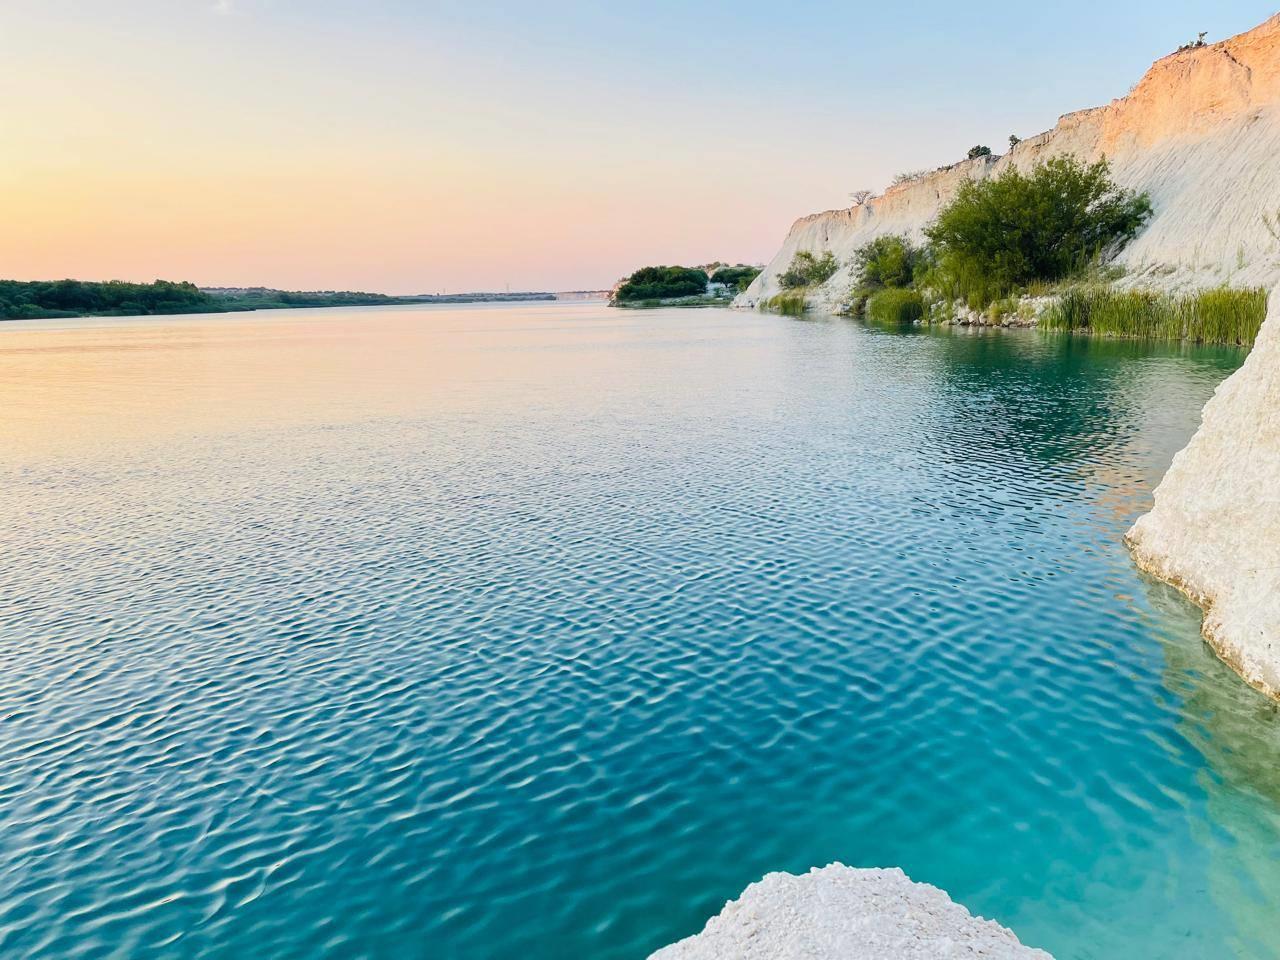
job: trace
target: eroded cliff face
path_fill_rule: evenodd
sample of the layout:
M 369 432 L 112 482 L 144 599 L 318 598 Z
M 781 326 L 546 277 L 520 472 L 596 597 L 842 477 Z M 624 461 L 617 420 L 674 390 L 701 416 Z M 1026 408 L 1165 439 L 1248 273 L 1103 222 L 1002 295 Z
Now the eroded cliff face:
M 1204 409 L 1202 425 L 1186 448 L 1179 453 L 1155 493 L 1153 509 L 1135 524 L 1126 537 L 1137 562 L 1151 573 L 1178 586 L 1205 609 L 1204 636 L 1217 653 L 1252 685 L 1280 699 L 1280 286 L 1271 294 L 1269 315 L 1245 364 L 1221 385 Z
M 816 306 L 833 307 L 843 302 L 854 282 L 850 266 L 854 251 L 878 235 L 900 233 L 922 241 L 923 230 L 966 178 L 985 178 L 1013 165 L 1024 169 L 1050 156 L 1072 154 L 1088 161 L 1106 155 L 1117 183 L 1150 193 L 1156 212 L 1144 231 L 1122 252 L 1117 262 L 1127 269 L 1125 284 L 1175 290 L 1223 284 L 1271 287 L 1280 277 L 1280 165 L 1280 13 L 1254 29 L 1223 42 L 1172 54 L 1156 62 L 1130 93 L 1108 105 L 1065 115 L 1052 130 L 1021 142 L 1004 156 L 966 161 L 893 187 L 859 207 L 816 214 L 798 220 L 766 269 L 734 303 L 751 307 L 780 291 L 776 280 L 797 251 L 834 252 L 842 266 L 834 277 L 809 295 Z

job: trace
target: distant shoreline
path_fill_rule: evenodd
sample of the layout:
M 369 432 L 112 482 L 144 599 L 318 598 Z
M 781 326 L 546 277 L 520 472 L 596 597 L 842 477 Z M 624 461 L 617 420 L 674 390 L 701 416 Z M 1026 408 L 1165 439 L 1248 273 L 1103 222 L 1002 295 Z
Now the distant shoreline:
M 246 312 L 259 310 L 369 306 L 577 301 L 604 297 L 605 291 L 564 291 L 474 292 L 451 294 L 423 294 L 398 296 L 355 291 L 290 291 L 261 287 L 197 287 L 193 284 L 158 281 L 151 284 L 136 284 L 119 281 L 97 282 L 69 280 L 51 281 L 22 281 L 0 280 L 0 320 L 65 319 L 96 317 L 168 316 Z

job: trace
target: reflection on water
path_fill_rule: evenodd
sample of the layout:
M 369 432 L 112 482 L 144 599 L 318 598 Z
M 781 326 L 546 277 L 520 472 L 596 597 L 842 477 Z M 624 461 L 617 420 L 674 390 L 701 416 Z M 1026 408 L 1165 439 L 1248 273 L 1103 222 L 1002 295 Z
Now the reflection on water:
M 1206 895 L 1235 922 L 1223 948 L 1238 956 L 1268 956 L 1274 953 L 1280 870 L 1275 841 L 1280 834 L 1280 705 L 1252 691 L 1204 645 L 1187 644 L 1184 637 L 1168 631 L 1169 618 L 1152 618 L 1166 655 L 1165 684 L 1182 705 L 1181 735 L 1207 762 L 1196 778 L 1198 786 L 1205 792 L 1208 820 L 1193 824 L 1205 847 L 1215 853 L 1207 865 L 1204 880 Z M 1146 585 L 1148 599 L 1153 609 L 1174 612 L 1186 602 L 1172 588 L 1153 582 Z
M 1025 331 L 883 331 L 835 318 L 792 319 L 721 311 L 609 311 L 593 304 L 379 309 L 160 320 L 4 324 L 0 329 L 0 506 L 10 538 L 0 576 L 0 703 L 0 955 L 46 957 L 149 954 L 191 956 L 635 957 L 690 932 L 761 873 L 829 862 L 901 866 L 1062 958 L 1269 956 L 1280 952 L 1280 824 L 1275 711 L 1204 650 L 1194 607 L 1135 571 L 1119 540 L 1239 352 L 1048 337 Z
M 164 443 L 175 437 L 223 434 L 226 430 L 271 429 L 281 425 L 330 425 L 491 402 L 555 402 L 561 387 L 537 377 L 536 359 L 545 347 L 515 314 L 479 307 L 431 316 L 435 322 L 423 325 L 414 309 L 387 309 L 374 319 L 356 309 L 111 321 L 6 322 L 0 351 L 0 399 L 7 414 L 0 426 L 0 445 L 17 459 L 93 448 L 108 453 L 113 444 Z M 564 375 L 571 373 L 575 356 L 608 349 L 617 334 L 598 323 L 575 332 L 575 342 L 554 359 Z

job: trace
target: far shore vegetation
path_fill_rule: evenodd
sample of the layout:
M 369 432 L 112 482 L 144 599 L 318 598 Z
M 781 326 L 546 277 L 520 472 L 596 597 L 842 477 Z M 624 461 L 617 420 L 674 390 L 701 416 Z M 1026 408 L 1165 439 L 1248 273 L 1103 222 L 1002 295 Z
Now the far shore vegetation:
M 733 266 L 722 266 L 713 271 L 709 281 L 713 284 L 723 284 L 728 288 L 736 292 L 741 292 L 762 272 L 760 267 L 741 264 Z
M 698 296 L 706 293 L 709 277 L 704 269 L 679 266 L 652 266 L 638 269 L 618 287 L 614 299 L 620 302 L 629 302 Z
M 1025 173 L 1012 166 L 993 178 L 965 181 L 925 231 L 926 242 L 918 245 L 906 236 L 882 235 L 857 250 L 848 266 L 855 280 L 848 298 L 849 313 L 889 324 L 952 320 L 961 311 L 997 322 L 1011 318 L 1028 324 L 1034 316 L 1043 329 L 1109 336 L 1184 339 L 1210 343 L 1252 345 L 1266 313 L 1266 295 L 1261 289 L 1215 289 L 1178 297 L 1111 286 L 1123 273 L 1105 265 L 1142 229 L 1154 211 L 1149 196 L 1114 184 L 1105 158 L 1087 165 L 1071 155 L 1040 162 Z M 832 253 L 799 252 L 777 280 L 784 292 L 762 304 L 783 313 L 802 313 L 807 289 L 830 280 L 841 266 Z M 986 147 L 974 147 L 973 158 L 991 155 Z
M 449 295 L 394 296 L 372 293 L 344 291 L 288 291 L 265 288 L 200 288 L 191 283 L 159 280 L 149 283 L 131 283 L 117 280 L 100 282 L 65 279 L 53 281 L 28 281 L 0 280 L 0 319 L 38 319 L 98 316 L 170 315 L 313 307 L 399 305 L 438 302 L 472 302 L 484 300 L 507 300 L 554 299 L 553 293 L 484 293 Z
M 217 309 L 211 297 L 192 284 L 157 280 L 150 284 L 125 283 L 121 281 L 89 282 L 69 279 L 49 282 L 0 281 L 0 316 L 11 319 L 69 317 L 93 315 L 174 314 L 200 312 Z
M 401 296 L 353 291 L 287 291 L 268 288 L 255 287 L 251 288 L 204 288 L 217 301 L 223 303 L 230 309 L 280 309 L 310 307 L 364 306 L 523 301 L 545 301 L 557 299 L 557 294 L 550 292 L 473 292 L 453 294 L 426 294 Z

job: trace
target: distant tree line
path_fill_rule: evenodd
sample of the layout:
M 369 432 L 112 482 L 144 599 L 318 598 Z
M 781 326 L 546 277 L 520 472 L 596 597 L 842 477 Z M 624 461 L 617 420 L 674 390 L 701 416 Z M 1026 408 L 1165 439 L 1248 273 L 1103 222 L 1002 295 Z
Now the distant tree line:
M 353 291 L 287 291 L 268 288 L 248 288 L 243 290 L 210 291 L 214 302 L 227 309 L 261 309 L 311 307 L 391 305 L 420 302 L 425 298 L 417 297 L 400 297 L 382 294 Z
M 11 318 L 69 317 L 89 314 L 102 315 L 174 314 L 221 309 L 215 299 L 190 283 L 158 280 L 149 284 L 128 283 L 123 281 L 93 282 L 66 279 L 54 281 L 25 281 L 0 280 L 0 316 Z
M 156 281 L 147 285 L 120 281 L 97 282 L 66 279 L 54 281 L 26 281 L 0 280 L 0 319 L 36 319 L 93 315 L 106 316 L 161 315 L 306 307 L 371 306 L 441 302 L 468 302 L 494 300 L 551 300 L 556 298 L 552 293 L 475 294 L 399 296 L 353 291 L 286 291 L 267 288 L 218 288 L 203 290 L 188 282 Z

